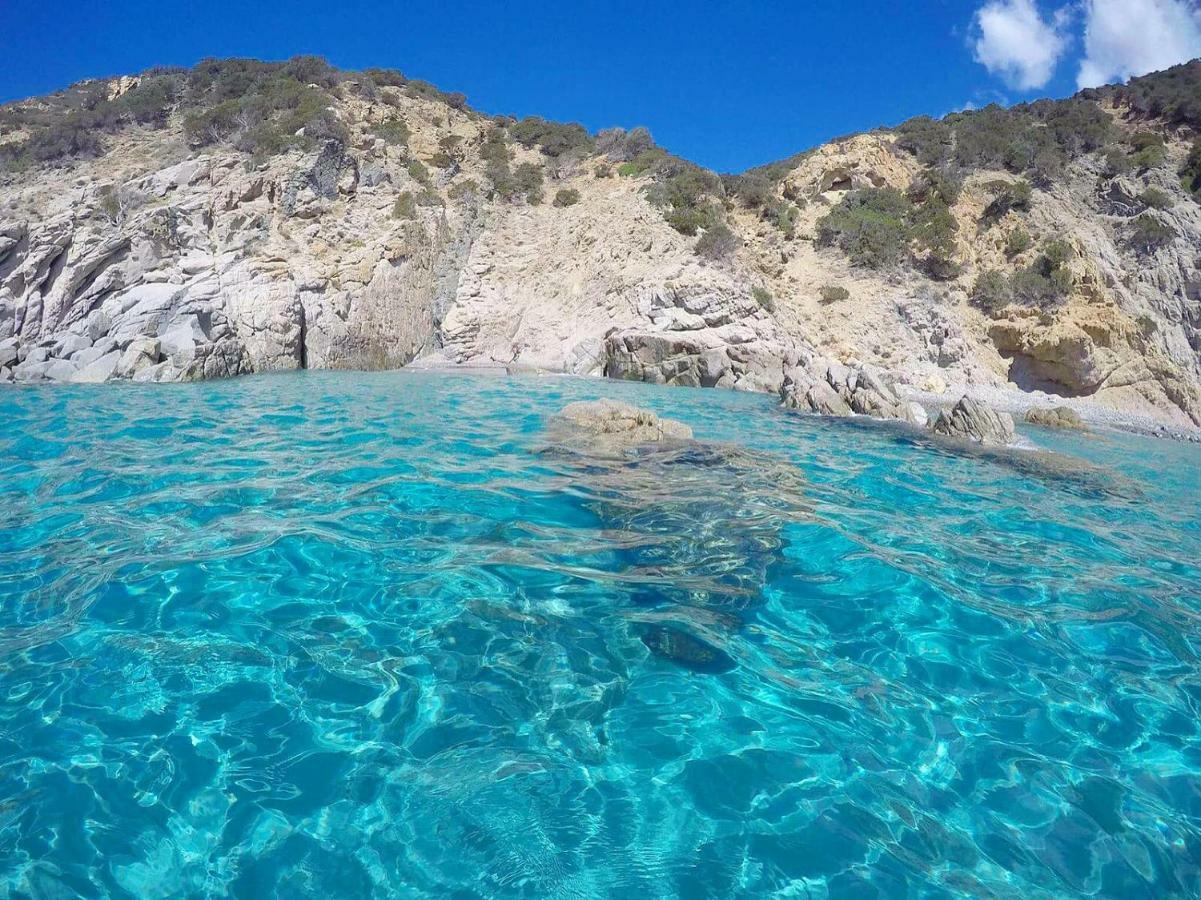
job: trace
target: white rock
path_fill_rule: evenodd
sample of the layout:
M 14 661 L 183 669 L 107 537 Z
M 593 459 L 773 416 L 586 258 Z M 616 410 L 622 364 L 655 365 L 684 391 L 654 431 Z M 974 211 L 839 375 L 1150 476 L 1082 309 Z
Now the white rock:
M 116 368 L 121 355 L 119 351 L 112 351 L 75 372 L 71 380 L 77 383 L 101 383 L 114 377 Z

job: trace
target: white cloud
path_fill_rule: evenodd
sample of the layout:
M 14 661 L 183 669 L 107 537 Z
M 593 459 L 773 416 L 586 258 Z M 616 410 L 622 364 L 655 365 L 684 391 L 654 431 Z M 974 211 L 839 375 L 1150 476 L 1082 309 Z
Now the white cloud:
M 1077 79 L 1079 88 L 1092 87 L 1169 67 L 1201 55 L 1201 13 L 1190 0 L 1084 0 L 1085 27 L 1084 52 Z
M 1042 16 L 1032 0 L 990 0 L 975 15 L 976 37 L 974 47 L 975 59 L 995 75 L 1000 76 L 1012 89 L 1028 91 L 1044 87 L 1050 80 L 1060 59 L 1069 44 L 1064 30 L 1070 14 L 1063 9 L 1049 21 Z

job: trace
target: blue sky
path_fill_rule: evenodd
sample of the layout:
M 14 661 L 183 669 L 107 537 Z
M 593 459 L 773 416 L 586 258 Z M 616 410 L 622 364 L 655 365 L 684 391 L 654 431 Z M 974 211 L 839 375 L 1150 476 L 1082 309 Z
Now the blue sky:
M 319 53 L 340 67 L 386 66 L 467 94 L 473 106 L 485 111 L 580 121 L 590 128 L 645 124 L 663 146 L 712 168 L 731 172 L 786 156 L 832 137 L 925 113 L 938 115 L 970 105 L 1072 94 L 1079 83 L 1123 77 L 1201 55 L 1201 20 L 1195 0 L 1070 0 L 1058 5 L 1029 0 L 883 0 L 638 3 L 621 0 L 574 2 L 413 3 L 214 0 L 204 3 L 180 0 L 95 2 L 0 0 L 0 102 L 47 92 L 82 78 L 134 72 L 156 64 L 190 65 L 203 56 L 251 56 L 275 60 L 299 53 Z

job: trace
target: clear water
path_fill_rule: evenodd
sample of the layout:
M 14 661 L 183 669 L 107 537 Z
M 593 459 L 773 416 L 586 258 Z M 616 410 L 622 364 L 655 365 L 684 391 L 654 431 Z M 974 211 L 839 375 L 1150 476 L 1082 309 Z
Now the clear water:
M 0 392 L 0 894 L 15 896 L 470 897 L 1199 897 L 1201 892 L 1201 450 L 1137 437 L 1034 435 L 1079 461 L 1066 467 L 955 455 L 878 426 L 816 421 L 779 412 L 766 397 L 577 380 L 304 373 L 199 385 L 30 388 Z M 550 447 L 544 425 L 566 401 L 607 394 L 681 417 L 711 444 L 602 460 Z

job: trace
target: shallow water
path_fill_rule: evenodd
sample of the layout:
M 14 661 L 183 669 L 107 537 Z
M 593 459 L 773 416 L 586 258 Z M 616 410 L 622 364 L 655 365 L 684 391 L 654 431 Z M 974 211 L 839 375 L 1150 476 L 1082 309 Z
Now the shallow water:
M 1037 442 L 1090 464 L 1068 467 L 958 454 L 883 427 L 785 415 L 766 397 L 566 379 L 508 379 L 407 373 L 303 373 L 198 385 L 25 388 L 0 393 L 0 893 L 19 896 L 636 897 L 1201 896 L 1201 454 L 1199 448 L 1133 437 L 1027 433 Z M 548 444 L 546 422 L 566 401 L 614 395 L 688 421 L 706 444 L 600 459 Z

